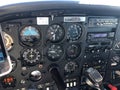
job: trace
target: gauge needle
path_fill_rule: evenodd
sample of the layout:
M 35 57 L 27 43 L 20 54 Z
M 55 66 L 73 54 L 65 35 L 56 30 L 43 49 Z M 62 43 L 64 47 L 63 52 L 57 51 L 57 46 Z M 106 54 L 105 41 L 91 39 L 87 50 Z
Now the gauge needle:
M 55 31 L 56 33 L 58 29 L 55 29 Z
M 53 40 L 55 40 L 55 34 L 53 34 Z
M 48 51 L 51 53 L 57 53 L 54 51 Z
M 119 47 L 118 43 L 117 45 L 116 45 L 118 49 Z

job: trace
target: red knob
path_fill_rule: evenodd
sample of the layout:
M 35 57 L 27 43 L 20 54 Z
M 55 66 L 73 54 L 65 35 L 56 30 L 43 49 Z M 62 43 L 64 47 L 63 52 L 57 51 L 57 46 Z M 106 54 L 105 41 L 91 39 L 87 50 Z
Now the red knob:
M 117 87 L 114 86 L 110 84 L 107 86 L 111 89 L 109 90 L 118 90 Z

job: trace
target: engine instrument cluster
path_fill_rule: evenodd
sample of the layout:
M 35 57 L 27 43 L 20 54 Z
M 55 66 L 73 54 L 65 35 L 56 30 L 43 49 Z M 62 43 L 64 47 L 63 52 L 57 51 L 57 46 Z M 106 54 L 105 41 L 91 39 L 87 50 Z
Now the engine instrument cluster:
M 117 66 L 120 61 L 119 50 L 120 52 L 120 48 L 119 41 L 117 44 L 115 41 L 118 23 L 118 19 L 114 17 L 108 17 L 100 16 L 102 17 L 94 16 L 89 16 L 85 17 L 84 15 L 85 20 L 83 21 L 82 21 L 78 19 L 84 16 L 74 17 L 68 17 L 71 18 L 66 21 L 64 20 L 65 16 L 61 16 L 63 17 L 57 17 L 53 18 L 49 17 L 49 24 L 47 25 L 40 25 L 36 24 L 37 20 L 36 18 L 28 18 L 11 20 L 1 23 L 4 34 L 5 42 L 7 50 L 8 50 L 11 57 L 13 68 L 12 72 L 8 75 L 4 77 L 1 78 L 0 84 L 1 90 L 57 90 L 57 86 L 55 84 L 54 80 L 52 79 L 51 72 L 50 72 L 53 68 L 57 68 L 67 88 L 73 90 L 92 90 L 88 87 L 86 87 L 85 78 L 85 73 L 87 68 L 91 67 L 95 68 L 102 74 L 103 78 L 105 78 L 107 74 L 107 73 L 113 75 L 113 73 L 111 74 L 107 68 L 110 67 L 111 71 L 114 67 L 111 68 L 111 64 L 113 66 Z M 109 24 L 108 22 L 113 22 L 114 23 Z M 118 73 L 118 69 L 117 71 L 112 71 Z M 114 78 L 112 76 L 107 79 L 112 78 Z M 107 22 L 107 23 L 104 24 L 103 22 Z

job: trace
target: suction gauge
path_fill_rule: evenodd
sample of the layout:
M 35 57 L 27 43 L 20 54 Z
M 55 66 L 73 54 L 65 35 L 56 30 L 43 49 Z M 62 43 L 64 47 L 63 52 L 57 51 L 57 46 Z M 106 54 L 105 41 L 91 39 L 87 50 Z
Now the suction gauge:
M 27 26 L 23 28 L 20 33 L 20 39 L 22 43 L 26 45 L 31 46 L 35 45 L 37 42 L 38 44 L 41 36 L 40 37 L 40 32 L 39 31 L 36 27 L 32 26 Z

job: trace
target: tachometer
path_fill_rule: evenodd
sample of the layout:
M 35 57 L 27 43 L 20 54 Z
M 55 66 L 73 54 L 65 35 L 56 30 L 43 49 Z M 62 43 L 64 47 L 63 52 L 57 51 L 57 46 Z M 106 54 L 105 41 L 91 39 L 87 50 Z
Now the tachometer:
M 27 26 L 23 28 L 20 33 L 20 39 L 22 42 L 22 43 L 26 45 L 31 46 L 35 45 L 37 42 L 38 44 L 41 36 L 40 37 L 40 33 L 39 30 L 35 27 L 31 26 Z
M 73 24 L 68 27 L 67 35 L 67 39 L 71 41 L 73 41 L 77 40 L 81 37 L 82 33 L 82 26 L 78 24 Z
M 62 40 L 64 38 L 65 32 L 63 28 L 63 27 L 58 24 L 54 24 L 50 26 L 49 27 L 47 32 L 47 36 L 48 40 L 50 40 L 52 42 L 58 42 Z

